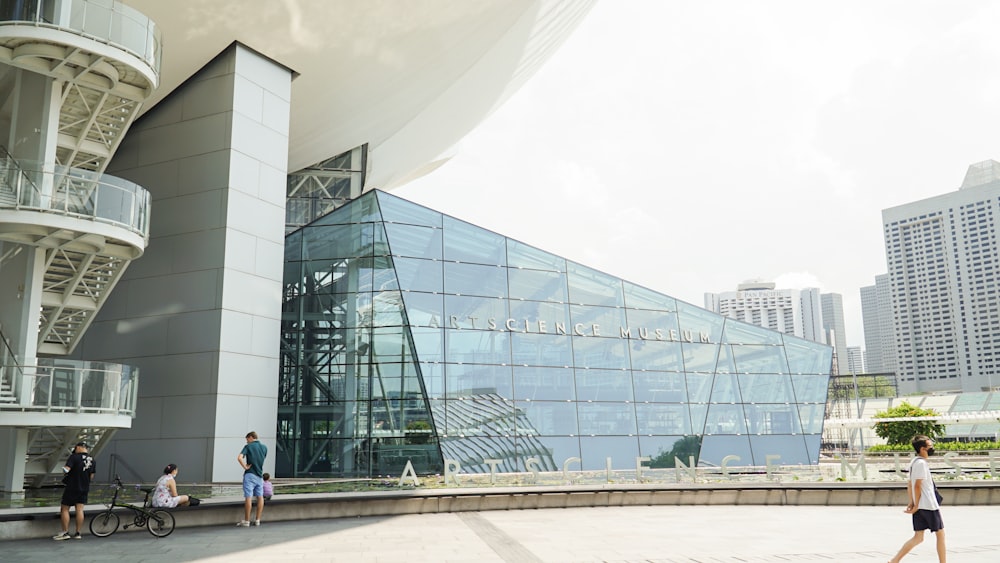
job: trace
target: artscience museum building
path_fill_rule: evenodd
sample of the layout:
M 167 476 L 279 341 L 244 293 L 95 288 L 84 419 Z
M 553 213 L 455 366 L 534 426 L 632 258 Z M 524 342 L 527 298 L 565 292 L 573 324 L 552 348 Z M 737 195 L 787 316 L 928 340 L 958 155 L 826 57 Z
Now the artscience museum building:
M 573 469 L 599 470 L 635 468 L 637 457 L 648 457 L 652 467 L 673 467 L 674 457 L 704 465 L 728 465 L 815 464 L 818 460 L 832 353 L 829 347 L 730 319 L 382 192 L 372 191 L 286 237 L 276 472 L 286 476 L 356 476 L 399 475 L 409 460 L 418 473 L 442 473 L 446 461 L 458 463 L 464 472 L 556 471 L 571 459 Z

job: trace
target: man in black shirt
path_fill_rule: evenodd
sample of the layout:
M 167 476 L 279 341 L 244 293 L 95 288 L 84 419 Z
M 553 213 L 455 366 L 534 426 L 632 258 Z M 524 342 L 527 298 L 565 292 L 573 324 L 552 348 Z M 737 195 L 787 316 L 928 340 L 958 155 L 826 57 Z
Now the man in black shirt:
M 88 444 L 84 442 L 78 442 L 63 468 L 64 476 L 63 481 L 66 487 L 62 496 L 60 516 L 62 527 L 62 533 L 53 536 L 53 540 L 82 539 L 81 532 L 84 525 L 84 506 L 87 502 L 90 484 L 95 472 L 95 462 L 88 452 Z M 68 533 L 70 518 L 69 511 L 71 506 L 75 506 L 76 533 L 72 536 Z

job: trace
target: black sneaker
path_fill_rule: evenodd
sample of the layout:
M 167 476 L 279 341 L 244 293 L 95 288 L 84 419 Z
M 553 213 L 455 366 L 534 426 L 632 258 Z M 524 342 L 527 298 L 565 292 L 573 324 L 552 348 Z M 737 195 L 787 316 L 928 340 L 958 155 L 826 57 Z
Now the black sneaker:
M 82 538 L 82 536 L 80 532 L 76 532 L 75 534 L 71 536 L 71 538 L 77 540 L 81 540 Z

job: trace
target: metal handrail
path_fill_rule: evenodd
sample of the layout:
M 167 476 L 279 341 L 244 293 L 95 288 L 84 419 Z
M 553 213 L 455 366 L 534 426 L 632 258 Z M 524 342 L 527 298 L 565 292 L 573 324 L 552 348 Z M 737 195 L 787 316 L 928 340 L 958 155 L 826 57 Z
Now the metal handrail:
M 0 410 L 115 414 L 134 417 L 138 390 L 138 367 L 116 363 L 59 359 L 39 359 L 36 366 L 23 366 L 23 381 L 20 387 L 18 404 L 0 404 Z
M 29 23 L 33 25 L 71 31 L 80 35 L 120 48 L 140 58 L 159 75 L 161 60 L 161 33 L 153 21 L 135 9 L 123 4 L 120 0 L 15 0 L 0 0 L 0 25 L 22 24 Z
M 59 213 L 109 223 L 126 228 L 148 240 L 149 227 L 150 193 L 136 183 L 113 176 L 55 164 L 13 159 L 5 150 L 0 149 L 0 208 L 28 209 Z

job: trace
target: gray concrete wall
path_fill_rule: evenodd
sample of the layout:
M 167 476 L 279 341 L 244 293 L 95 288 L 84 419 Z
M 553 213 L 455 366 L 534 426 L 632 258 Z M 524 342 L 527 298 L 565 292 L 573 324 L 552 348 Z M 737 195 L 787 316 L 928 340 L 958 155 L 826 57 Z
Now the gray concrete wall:
M 112 466 L 126 479 L 153 480 L 167 463 L 177 463 L 188 482 L 238 481 L 243 473 L 235 461 L 248 430 L 255 430 L 272 449 L 276 430 L 284 215 L 291 71 L 236 43 L 193 76 L 132 126 L 107 172 L 137 182 L 152 193 L 151 238 L 146 254 L 132 264 L 86 335 L 78 354 L 83 359 L 116 361 L 140 366 L 139 398 L 133 428 L 120 432 L 98 459 L 98 477 L 106 481 Z M 273 454 L 265 469 L 273 470 Z

